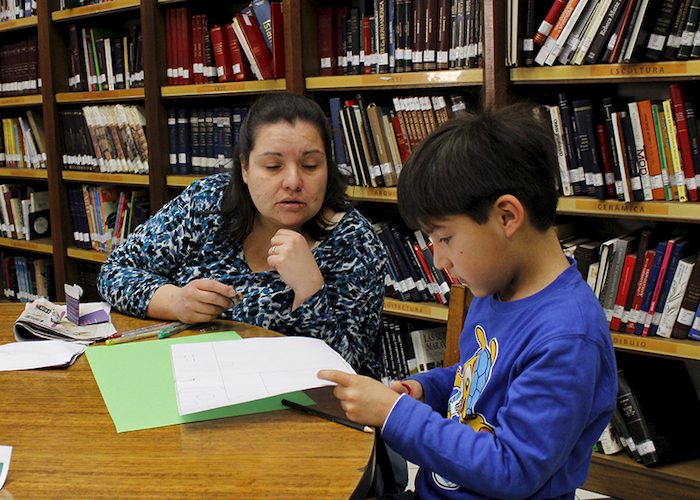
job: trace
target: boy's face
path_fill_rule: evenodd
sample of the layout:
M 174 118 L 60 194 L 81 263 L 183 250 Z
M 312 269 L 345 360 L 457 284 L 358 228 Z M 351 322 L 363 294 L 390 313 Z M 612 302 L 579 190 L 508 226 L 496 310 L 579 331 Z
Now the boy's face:
M 434 221 L 436 229 L 429 233 L 434 245 L 434 260 L 436 268 L 446 268 L 455 279 L 466 285 L 476 297 L 486 297 L 502 290 L 513 279 L 509 272 L 507 242 L 497 215 L 493 210 L 486 224 L 478 224 L 471 218 L 465 215 L 453 215 Z

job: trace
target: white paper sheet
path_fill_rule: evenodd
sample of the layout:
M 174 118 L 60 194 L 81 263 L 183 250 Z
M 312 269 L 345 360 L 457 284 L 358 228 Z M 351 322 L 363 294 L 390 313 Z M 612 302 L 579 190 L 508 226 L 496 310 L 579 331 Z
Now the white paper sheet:
M 6 446 L 2 445 L 4 446 L 0 446 L 0 490 L 3 487 L 7 477 L 9 469 L 11 456 L 12 452 L 12 446 Z
M 74 361 L 76 357 L 84 352 L 87 346 L 83 344 L 58 340 L 38 340 L 36 341 L 17 342 L 0 345 L 0 371 L 23 370 L 40 368 L 68 366 Z
M 305 337 L 269 337 L 227 341 L 180 344 L 171 345 L 173 371 L 180 415 L 184 415 L 283 394 L 290 392 L 335 384 L 317 378 L 316 373 L 322 369 L 333 369 L 355 374 L 351 366 L 335 351 L 322 340 Z

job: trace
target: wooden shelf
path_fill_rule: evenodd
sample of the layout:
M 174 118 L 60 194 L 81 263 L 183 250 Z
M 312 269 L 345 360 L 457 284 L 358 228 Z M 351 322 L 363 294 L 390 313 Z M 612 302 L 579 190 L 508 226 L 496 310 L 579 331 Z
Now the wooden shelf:
M 395 187 L 385 188 L 372 188 L 357 186 L 348 186 L 346 193 L 349 199 L 360 201 L 370 201 L 392 203 L 397 203 L 397 191 Z
M 206 176 L 198 175 L 168 175 L 166 178 L 166 183 L 168 187 L 173 188 L 187 188 L 190 184 L 196 180 L 202 179 Z
M 665 338 L 656 336 L 650 337 L 644 337 L 631 334 L 625 334 L 612 332 L 613 346 L 618 350 L 672 357 L 677 359 L 696 360 L 700 360 L 700 342 L 692 339 L 686 339 L 682 340 L 671 338 Z
M 28 251 L 51 255 L 53 254 L 53 248 L 51 238 L 43 238 L 31 241 L 8 238 L 0 238 L 0 247 L 4 247 L 19 250 Z
M 391 315 L 427 320 L 431 321 L 447 323 L 448 311 L 448 306 L 435 303 L 401 301 L 393 298 L 384 298 L 384 312 Z
M 47 179 L 48 175 L 46 169 L 30 169 L 8 168 L 0 168 L 0 177 L 9 177 L 21 179 Z
M 599 200 L 587 197 L 559 197 L 557 213 L 568 215 L 582 215 L 611 218 L 634 218 L 648 220 L 685 222 L 697 223 L 700 219 L 700 202 L 672 202 L 662 201 L 640 202 L 620 202 L 616 200 Z
M 90 104 L 104 102 L 138 100 L 143 100 L 145 95 L 143 88 L 136 88 L 132 89 L 126 89 L 110 91 L 76 92 L 57 93 L 55 97 L 57 103 L 83 103 Z
M 33 95 L 20 96 L 8 97 L 4 97 L 0 98 L 0 107 L 10 107 L 33 106 L 37 106 L 42 104 L 42 94 L 35 94 Z
M 646 467 L 636 462 L 623 452 L 615 455 L 604 455 L 594 452 L 589 472 L 588 480 L 583 488 L 587 490 L 623 499 L 655 499 L 696 500 L 700 491 L 700 459 L 652 468 Z
M 103 3 L 55 11 L 51 13 L 52 20 L 57 22 L 76 19 L 74 18 L 88 17 L 117 12 L 132 10 L 138 10 L 140 6 L 140 0 L 114 0 Z
M 668 61 L 655 63 L 623 64 L 571 65 L 518 68 L 510 68 L 511 82 L 515 84 L 532 83 L 540 84 L 551 83 L 581 83 L 594 82 L 598 83 L 623 81 L 627 82 L 657 80 L 700 79 L 700 61 Z
M 479 85 L 483 84 L 483 69 L 467 69 L 465 70 L 450 70 L 381 74 L 312 77 L 306 78 L 306 89 L 311 90 L 342 90 L 372 88 L 417 88 Z
M 88 172 L 68 170 L 62 170 L 62 178 L 67 181 L 85 182 L 92 183 L 101 183 L 118 184 L 142 186 L 149 187 L 149 179 L 148 175 L 121 173 L 108 173 Z
M 5 21 L 0 23 L 0 32 L 2 32 L 25 28 L 30 27 L 37 27 L 37 16 L 29 16 L 29 17 L 12 20 Z
M 230 94 L 253 94 L 263 92 L 282 91 L 286 90 L 286 79 L 275 79 L 273 80 L 249 81 L 238 82 L 185 85 L 165 86 L 161 88 L 161 94 L 163 98 L 218 96 Z
M 103 252 L 99 252 L 92 250 L 88 250 L 82 249 L 75 247 L 70 247 L 66 249 L 68 257 L 80 260 L 93 262 L 98 263 L 102 263 L 106 261 L 108 254 Z

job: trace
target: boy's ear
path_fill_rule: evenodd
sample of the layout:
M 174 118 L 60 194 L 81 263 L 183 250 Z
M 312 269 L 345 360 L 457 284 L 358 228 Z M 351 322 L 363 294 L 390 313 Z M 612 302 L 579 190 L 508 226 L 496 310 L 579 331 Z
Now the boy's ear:
M 524 224 L 526 215 L 524 207 L 518 198 L 510 194 L 506 194 L 499 197 L 494 204 L 497 215 L 499 219 L 499 223 L 504 230 L 504 234 L 508 237 L 513 237 L 516 233 Z

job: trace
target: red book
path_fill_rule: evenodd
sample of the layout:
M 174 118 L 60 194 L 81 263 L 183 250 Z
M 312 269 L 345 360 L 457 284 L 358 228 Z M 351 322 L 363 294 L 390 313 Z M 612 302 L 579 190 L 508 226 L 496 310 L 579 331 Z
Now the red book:
M 651 301 L 647 313 L 644 317 L 638 320 L 643 324 L 642 336 L 647 337 L 649 330 L 657 304 L 662 286 L 665 278 L 666 272 L 668 268 L 668 263 L 673 252 L 673 247 L 676 240 L 672 239 L 668 241 L 659 273 L 652 295 Z
M 232 22 L 225 26 L 225 31 L 227 39 L 232 72 L 233 77 L 231 81 L 237 81 L 252 80 L 253 76 L 247 60 L 241 49 L 238 39 L 234 31 Z
M 402 129 L 399 116 L 395 113 L 392 113 L 392 120 L 395 133 L 401 156 L 402 162 L 404 162 L 408 159 L 409 153 L 407 149 L 408 145 Z
M 450 0 L 438 0 L 437 23 L 437 41 L 436 64 L 438 70 L 449 69 L 449 56 L 451 28 L 451 4 Z
M 335 24 L 336 19 L 333 12 L 333 7 L 328 6 L 318 7 L 317 14 L 318 36 L 318 45 L 320 64 L 320 76 L 331 76 L 337 74 L 337 54 L 335 48 L 337 41 L 335 34 L 337 28 Z
M 425 70 L 432 70 L 436 69 L 436 57 L 438 46 L 438 3 L 434 0 L 429 0 L 425 6 L 425 13 L 424 18 L 425 22 L 424 31 L 425 42 L 424 43 L 423 64 Z
M 167 83 L 169 86 L 174 84 L 174 62 L 173 64 L 174 56 L 173 51 L 174 41 L 174 19 L 175 9 L 167 9 L 165 13 L 166 39 L 166 49 Z
M 634 6 L 637 0 L 628 0 L 616 33 L 616 37 L 611 54 L 607 62 L 610 63 L 614 63 L 618 62 L 621 50 L 624 44 L 625 34 L 632 18 L 632 13 L 634 9 Z
M 228 49 L 228 42 L 225 29 L 220 26 L 215 26 L 210 29 L 212 47 L 216 65 L 216 69 L 219 82 L 228 82 L 233 81 L 233 75 L 230 57 L 230 53 Z
M 619 286 L 612 317 L 610 324 L 610 329 L 613 331 L 618 331 L 625 305 L 627 296 L 631 285 L 631 280 L 637 258 L 637 253 L 627 255 L 624 262 Z
M 420 248 L 418 244 L 413 244 L 413 249 L 417 259 L 419 262 L 424 273 L 431 284 L 435 284 L 436 282 L 435 278 L 432 273 L 424 258 Z M 436 285 L 428 287 L 432 289 L 431 294 L 435 296 L 439 303 L 443 304 L 445 303 L 445 299 L 441 293 Z
M 275 78 L 285 78 L 286 74 L 285 69 L 284 36 L 283 11 L 282 2 L 270 2 L 271 14 L 272 49 L 273 72 Z M 332 33 L 329 39 L 333 40 Z
M 175 75 L 175 83 L 181 85 L 185 83 L 184 74 L 186 63 L 187 40 L 185 35 L 186 31 L 186 21 L 187 13 L 185 7 L 178 7 L 176 14 L 176 33 L 175 37 L 176 43 L 176 67 L 177 71 Z
M 192 73 L 191 77 L 194 84 L 201 84 L 206 83 L 203 72 L 204 68 L 203 39 L 203 35 L 202 30 L 204 29 L 202 15 L 194 15 L 192 18 L 192 32 L 193 38 L 192 42 L 193 48 L 193 56 Z
M 348 4 L 344 6 L 333 7 L 335 19 L 336 38 L 334 47 L 336 60 L 336 75 L 340 75 L 344 74 L 345 66 L 345 61 L 346 55 L 343 49 L 345 40 L 345 19 L 350 13 L 350 8 Z
M 685 113 L 685 104 L 686 99 L 682 88 L 679 84 L 674 83 L 669 85 L 670 92 L 673 108 L 679 146 L 680 149 L 686 186 L 690 201 L 699 201 L 698 192 L 695 177 L 695 169 L 693 161 L 692 149 L 688 129 L 688 125 Z
M 235 15 L 233 22 L 234 29 L 244 52 L 249 62 L 254 75 L 259 80 L 270 79 L 274 78 L 272 63 L 272 57 L 255 20 L 252 15 L 239 13 Z
M 533 39 L 535 43 L 542 45 L 551 31 L 568 1 L 569 0 L 554 0 L 554 2 L 545 18 L 540 25 Z
M 636 289 L 634 298 L 630 312 L 630 316 L 627 323 L 626 333 L 634 334 L 634 331 L 637 323 L 638 317 L 637 317 L 640 310 L 653 261 L 655 257 L 656 251 L 654 248 L 646 251 L 638 281 L 636 285 Z
M 371 74 L 372 70 L 372 56 L 373 56 L 371 48 L 372 44 L 372 34 L 370 26 L 370 17 L 363 17 L 363 48 L 364 46 L 363 54 L 364 74 Z
M 423 59 L 424 51 L 426 47 L 425 29 L 426 23 L 426 11 L 424 3 L 429 1 L 427 0 L 413 0 L 412 5 L 413 26 L 412 49 L 413 60 L 412 71 L 423 71 L 424 67 Z
M 601 153 L 604 170 L 604 180 L 607 191 L 607 196 L 611 198 L 616 198 L 616 194 L 613 161 L 612 153 L 608 136 L 604 125 L 598 125 L 597 130 Z

